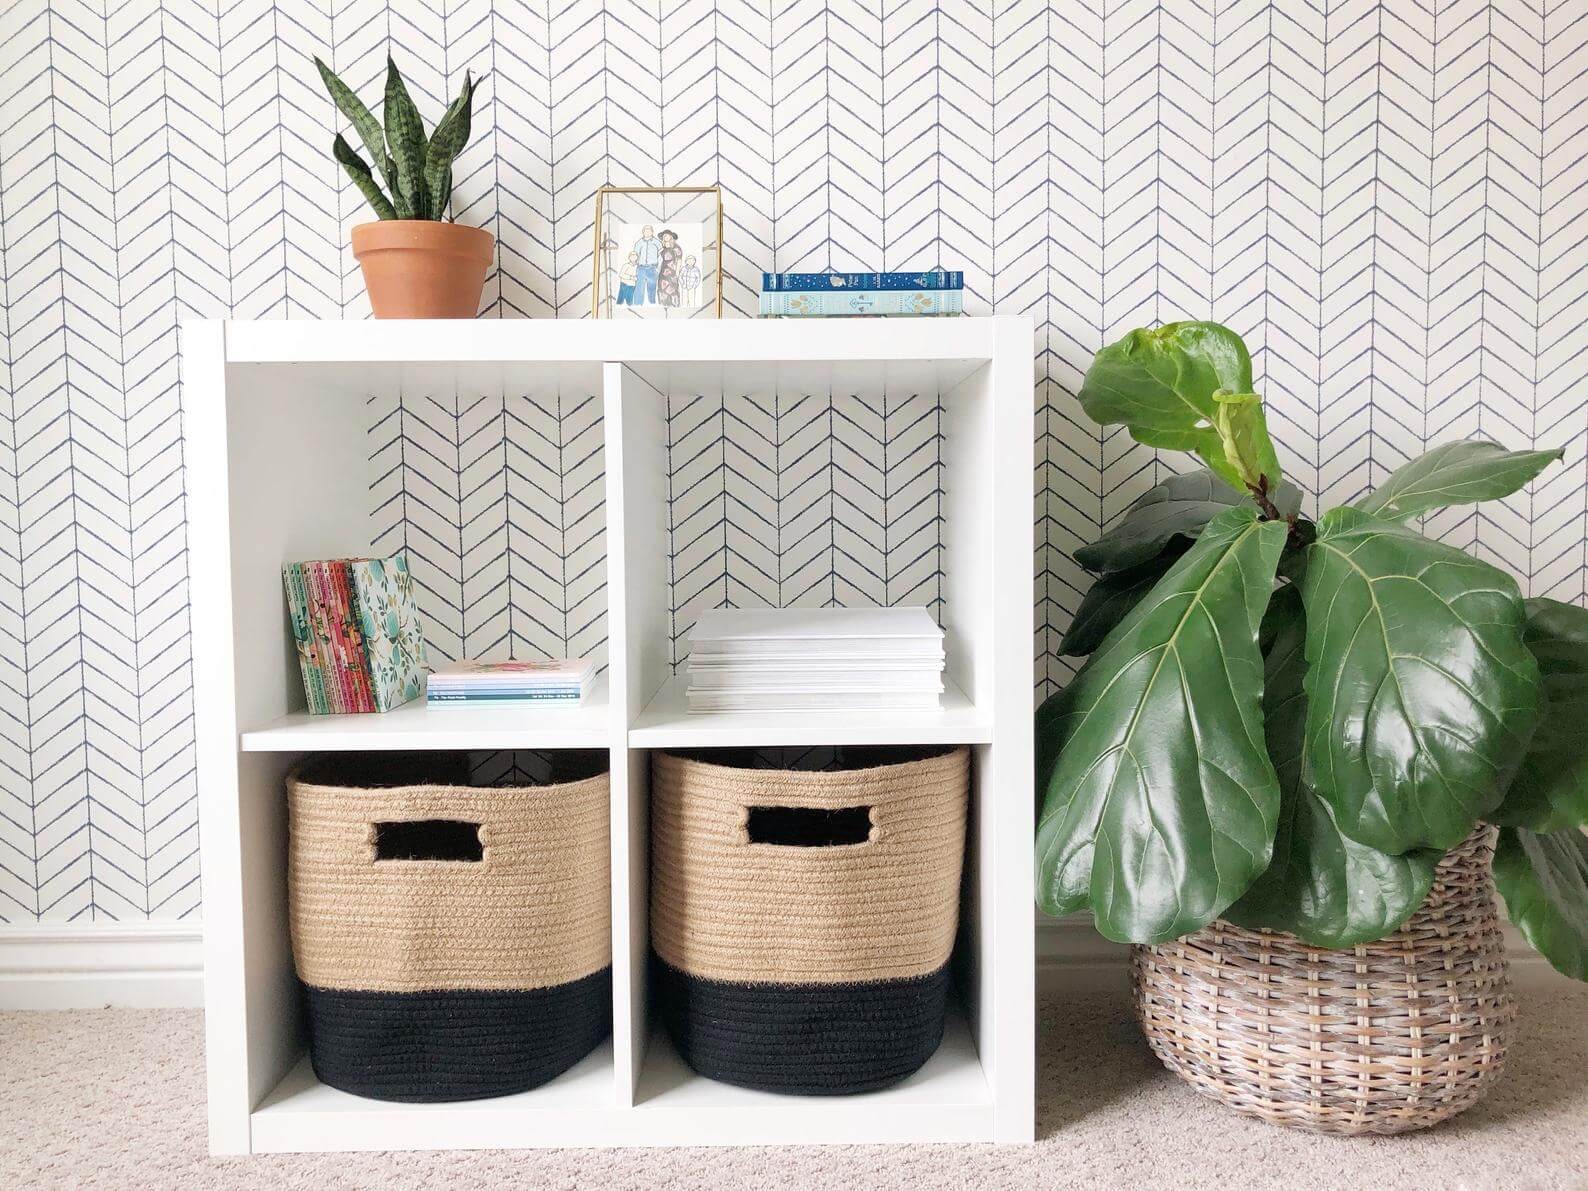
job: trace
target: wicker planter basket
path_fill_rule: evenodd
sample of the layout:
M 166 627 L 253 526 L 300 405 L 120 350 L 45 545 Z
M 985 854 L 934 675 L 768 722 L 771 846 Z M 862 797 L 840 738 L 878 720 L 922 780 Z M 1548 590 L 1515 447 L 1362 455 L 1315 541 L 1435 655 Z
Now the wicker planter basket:
M 889 1086 L 919 1069 L 942 1041 L 949 961 L 956 934 L 969 779 L 968 749 L 840 749 L 824 771 L 758 768 L 754 755 L 713 753 L 710 760 L 662 753 L 653 758 L 651 929 L 658 1003 L 681 1056 L 702 1075 L 743 1086 L 793 1094 L 846 1094 Z
M 1489 868 L 1496 833 L 1483 827 L 1444 857 L 1427 900 L 1398 932 L 1380 941 L 1337 952 L 1305 945 L 1286 933 L 1248 930 L 1220 921 L 1170 944 L 1132 948 L 1134 1007 L 1151 1047 L 1166 1066 L 1204 1093 L 1247 1115 L 1300 1128 L 1337 1134 L 1396 1133 L 1430 1127 L 1479 1101 L 1501 1070 L 1515 1012 Z
M 305 766 L 289 776 L 289 911 L 295 966 L 305 991 L 312 1064 L 320 1082 L 358 1095 L 407 1102 L 466 1100 L 509 1094 L 538 1086 L 575 1064 L 611 1032 L 609 789 L 604 759 L 554 754 L 552 782 L 537 786 L 471 787 L 464 758 L 444 755 L 365 757 L 349 754 Z M 580 775 L 572 781 L 556 770 L 571 764 Z

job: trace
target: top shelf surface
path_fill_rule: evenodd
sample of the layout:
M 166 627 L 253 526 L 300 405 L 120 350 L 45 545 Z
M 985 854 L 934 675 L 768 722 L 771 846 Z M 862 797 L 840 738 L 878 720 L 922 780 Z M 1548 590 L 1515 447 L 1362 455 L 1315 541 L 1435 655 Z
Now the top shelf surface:
M 805 320 L 710 319 L 650 321 L 572 320 L 234 320 L 218 323 L 223 329 L 228 363 L 511 363 L 515 362 L 618 363 L 726 363 L 804 360 L 842 362 L 990 360 L 999 330 L 1019 334 L 1021 351 L 1028 354 L 1033 325 L 1027 316 Z M 198 328 L 207 324 L 191 321 L 184 328 Z

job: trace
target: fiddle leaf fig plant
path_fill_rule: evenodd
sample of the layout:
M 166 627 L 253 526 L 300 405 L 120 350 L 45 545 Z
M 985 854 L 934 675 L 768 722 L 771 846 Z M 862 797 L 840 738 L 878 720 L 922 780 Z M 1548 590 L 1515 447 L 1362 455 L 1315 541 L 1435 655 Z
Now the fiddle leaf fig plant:
M 1588 980 L 1588 608 L 1523 597 L 1514 579 L 1494 566 L 1419 533 L 1409 522 L 1438 508 L 1508 497 L 1562 457 L 1561 450 L 1510 451 L 1482 439 L 1444 444 L 1409 462 L 1352 505 L 1307 518 L 1300 491 L 1284 478 L 1243 340 L 1218 323 L 1184 322 L 1134 331 L 1097 353 L 1078 397 L 1095 421 L 1124 425 L 1138 442 L 1196 453 L 1206 467 L 1170 477 L 1137 500 L 1100 539 L 1075 553 L 1094 580 L 1060 649 L 1087 659 L 1071 682 L 1037 710 L 1038 902 L 1054 915 L 1090 909 L 1102 934 L 1119 942 L 1164 943 L 1222 917 L 1245 926 L 1287 931 L 1316 946 L 1348 947 L 1393 933 L 1428 896 L 1439 860 L 1483 822 L 1500 825 L 1495 881 L 1527 939 L 1563 972 Z
M 316 68 L 336 107 L 352 124 L 371 160 L 367 162 L 339 132 L 333 140 L 332 153 L 381 220 L 445 220 L 452 193 L 452 163 L 469 140 L 475 82 L 467 70 L 461 90 L 427 138 L 420 115 L 393 60 L 389 55 L 384 96 L 384 126 L 345 83 L 318 57 L 313 58 Z

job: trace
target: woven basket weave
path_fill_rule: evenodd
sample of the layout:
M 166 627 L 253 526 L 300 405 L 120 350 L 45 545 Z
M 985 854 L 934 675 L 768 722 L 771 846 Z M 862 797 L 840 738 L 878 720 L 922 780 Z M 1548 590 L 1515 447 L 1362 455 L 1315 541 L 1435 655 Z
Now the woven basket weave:
M 295 966 L 305 989 L 312 1064 L 322 1083 L 372 1098 L 416 1102 L 474 1099 L 523 1091 L 552 1079 L 592 1050 L 611 1030 L 608 776 L 580 758 L 581 777 L 537 786 L 475 787 L 467 784 L 465 760 L 434 754 L 422 759 L 342 757 L 310 764 L 289 776 L 289 910 Z M 438 821 L 479 846 L 470 858 L 391 856 L 380 841 L 402 831 L 408 851 L 433 848 Z
M 1340 1134 L 1391 1134 L 1429 1127 L 1468 1108 L 1483 1096 L 1501 1070 L 1515 1012 L 1490 874 L 1495 832 L 1483 827 L 1444 857 L 1427 900 L 1400 929 L 1385 939 L 1346 950 L 1311 947 L 1282 932 L 1248 930 L 1220 920 L 1173 943 L 1131 949 L 1135 1012 L 1152 1049 L 1167 1066 L 1199 1090 L 1246 1115 L 1313 1131 Z
M 948 985 L 948 962 L 956 934 L 969 779 L 968 749 L 843 750 L 825 771 L 759 768 L 751 755 L 712 754 L 712 760 L 661 753 L 653 758 L 651 930 L 660 1007 L 682 1057 L 702 1075 L 743 1086 L 797 1094 L 844 1094 L 889 1086 L 920 1068 L 941 1042 Z M 757 813 L 825 824 L 848 813 L 856 842 L 775 842 L 753 837 Z

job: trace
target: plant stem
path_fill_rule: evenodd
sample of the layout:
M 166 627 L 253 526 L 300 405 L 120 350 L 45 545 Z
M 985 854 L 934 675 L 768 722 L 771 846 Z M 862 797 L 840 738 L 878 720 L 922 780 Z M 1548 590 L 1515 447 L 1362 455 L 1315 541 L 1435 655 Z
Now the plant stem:
M 1271 498 L 1268 476 L 1260 474 L 1258 484 L 1249 484 L 1248 488 L 1265 521 L 1284 521 L 1288 525 L 1287 549 L 1300 549 L 1310 545 L 1315 536 L 1310 523 L 1299 521 L 1297 515 L 1283 515 Z

